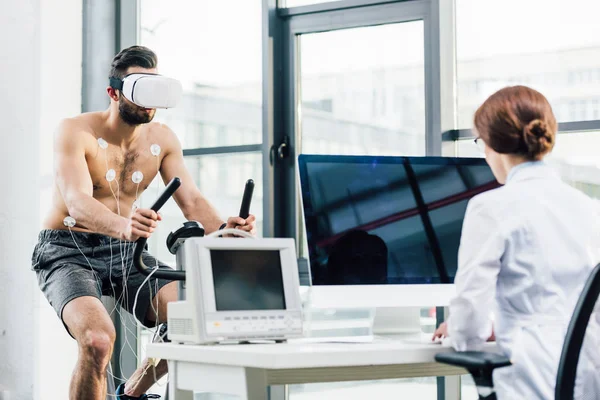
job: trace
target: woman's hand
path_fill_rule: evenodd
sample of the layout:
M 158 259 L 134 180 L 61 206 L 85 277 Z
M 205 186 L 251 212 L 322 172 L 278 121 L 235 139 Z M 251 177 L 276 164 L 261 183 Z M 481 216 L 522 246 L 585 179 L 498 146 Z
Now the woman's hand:
M 432 340 L 433 341 L 434 341 L 439 338 L 443 339 L 449 336 L 447 322 L 443 322 L 436 330 L 433 335 Z M 495 335 L 493 328 L 492 327 L 492 332 L 490 337 L 486 340 L 489 342 L 492 342 L 496 340 Z
M 448 337 L 448 330 L 447 323 L 443 322 L 436 330 L 433 335 L 432 340 L 433 341 L 434 341 L 439 338 L 442 339 Z
M 492 331 L 491 335 L 488 339 L 487 341 L 490 342 L 494 342 L 496 339 L 493 327 L 492 325 Z

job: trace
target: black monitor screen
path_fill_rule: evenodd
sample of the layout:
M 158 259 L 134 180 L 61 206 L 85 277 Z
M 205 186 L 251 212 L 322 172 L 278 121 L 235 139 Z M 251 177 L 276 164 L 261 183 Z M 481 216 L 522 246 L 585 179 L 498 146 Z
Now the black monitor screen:
M 285 310 L 286 306 L 281 268 L 280 250 L 210 250 L 211 256 L 216 306 L 216 311 L 267 310 Z
M 458 261 L 458 250 L 462 225 L 468 201 L 475 195 L 499 186 L 485 160 L 476 158 L 345 156 L 299 155 L 299 166 L 312 279 L 316 285 L 402 284 L 453 283 Z

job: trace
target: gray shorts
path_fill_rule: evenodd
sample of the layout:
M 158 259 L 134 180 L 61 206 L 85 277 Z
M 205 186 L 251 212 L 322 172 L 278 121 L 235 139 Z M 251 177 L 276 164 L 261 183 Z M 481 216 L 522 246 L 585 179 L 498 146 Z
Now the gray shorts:
M 42 230 L 39 235 L 39 240 L 33 251 L 32 260 L 32 269 L 36 272 L 39 285 L 45 296 L 63 322 L 62 312 L 67 303 L 76 298 L 84 296 L 92 296 L 100 299 L 102 295 L 114 297 L 120 306 L 133 313 L 135 297 L 146 276 L 138 272 L 132 263 L 134 243 L 122 241 L 103 235 L 64 230 Z M 146 319 L 151 300 L 161 288 L 171 281 L 151 278 L 139 292 L 135 313 L 138 320 L 150 327 L 155 324 Z M 143 256 L 144 263 L 149 266 L 171 269 L 169 266 L 157 260 L 145 250 Z

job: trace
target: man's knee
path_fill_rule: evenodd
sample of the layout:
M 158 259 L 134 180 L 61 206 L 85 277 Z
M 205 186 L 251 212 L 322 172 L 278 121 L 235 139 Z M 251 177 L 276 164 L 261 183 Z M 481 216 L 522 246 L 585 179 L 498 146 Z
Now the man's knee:
M 107 327 L 105 328 L 91 328 L 84 331 L 81 337 L 78 341 L 81 349 L 84 354 L 102 364 L 106 363 L 110 360 L 115 340 L 115 332 L 114 327 Z

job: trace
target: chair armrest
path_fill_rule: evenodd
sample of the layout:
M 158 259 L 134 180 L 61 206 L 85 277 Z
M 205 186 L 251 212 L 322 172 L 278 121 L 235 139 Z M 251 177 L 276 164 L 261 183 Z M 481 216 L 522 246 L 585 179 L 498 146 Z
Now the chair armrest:
M 466 351 L 464 352 L 450 352 L 440 353 L 435 356 L 435 360 L 438 362 L 455 366 L 462 367 L 468 370 L 474 369 L 483 370 L 490 370 L 511 365 L 510 360 L 505 356 L 500 354 L 489 352 Z
M 505 356 L 500 354 L 489 352 L 466 351 L 464 352 L 449 352 L 436 354 L 435 359 L 438 362 L 464 368 L 468 370 L 476 384 L 480 399 L 496 399 L 493 382 L 493 369 L 504 367 L 511 365 L 510 360 Z

